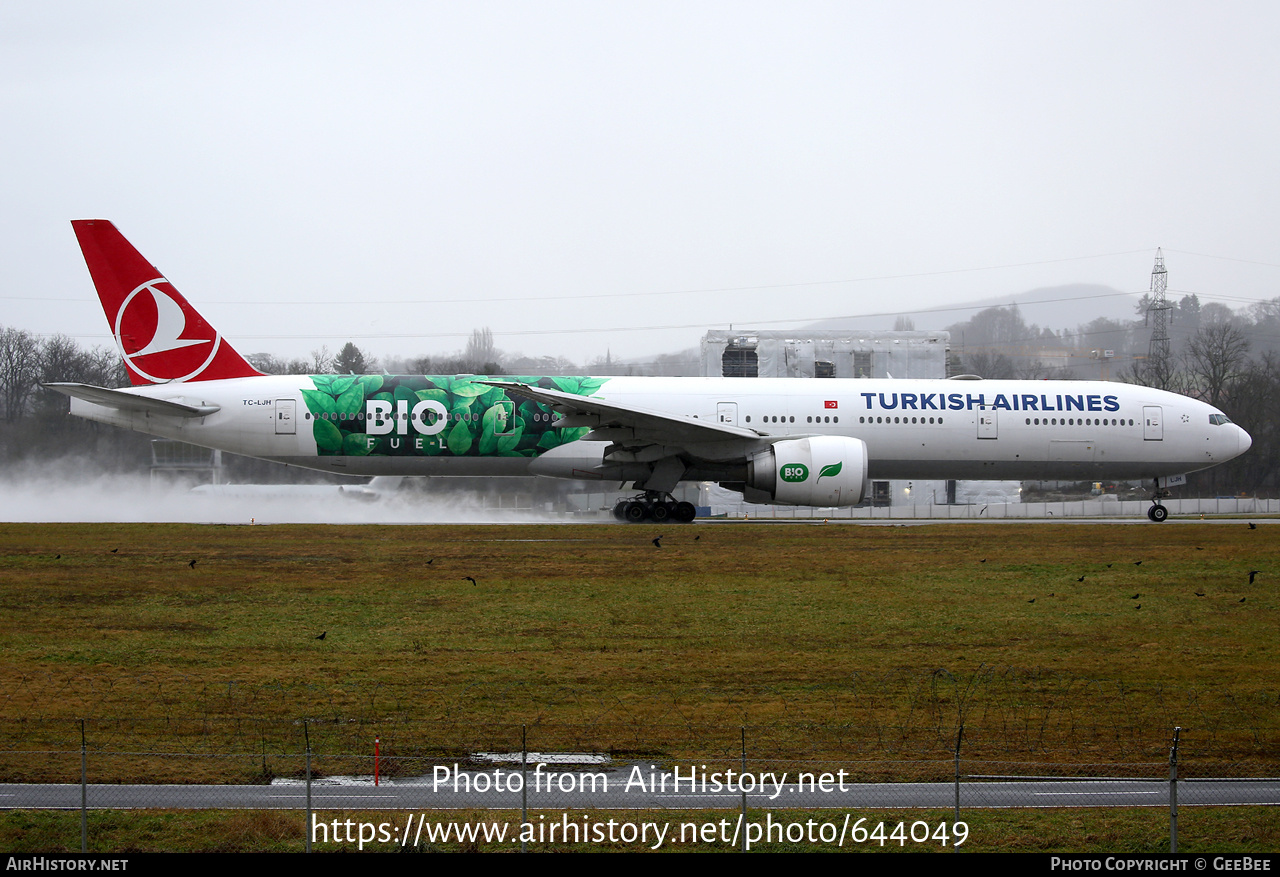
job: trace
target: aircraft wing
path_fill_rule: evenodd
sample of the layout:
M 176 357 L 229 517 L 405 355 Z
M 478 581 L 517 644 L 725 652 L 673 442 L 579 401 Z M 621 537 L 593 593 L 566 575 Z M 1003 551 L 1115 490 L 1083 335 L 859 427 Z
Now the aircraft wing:
M 589 441 L 610 441 L 626 449 L 652 445 L 692 447 L 729 443 L 740 446 L 743 441 L 769 444 L 771 439 L 754 430 L 740 426 L 681 416 L 635 406 L 620 405 L 602 399 L 504 381 L 478 381 L 488 385 L 501 388 L 510 395 L 546 404 L 564 416 L 555 425 L 564 428 L 590 427 L 593 431 L 583 438 Z
M 220 406 L 207 404 L 195 405 L 137 395 L 126 391 L 109 389 L 86 384 L 70 382 L 56 382 L 41 384 L 46 388 L 83 401 L 123 411 L 190 418 L 207 416 L 220 410 Z

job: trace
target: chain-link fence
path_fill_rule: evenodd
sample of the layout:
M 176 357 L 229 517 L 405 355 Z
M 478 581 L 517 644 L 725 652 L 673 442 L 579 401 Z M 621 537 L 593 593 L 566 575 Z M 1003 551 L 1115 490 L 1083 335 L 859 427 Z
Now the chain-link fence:
M 0 770 L 25 780 L 0 785 L 4 808 L 15 813 L 53 810 L 79 813 L 81 837 L 58 840 L 65 849 L 97 850 L 93 815 L 111 811 L 159 811 L 191 814 L 214 811 L 289 811 L 267 822 L 286 835 L 285 848 L 340 847 L 418 849 L 481 842 L 486 831 L 511 847 L 522 835 L 540 845 L 586 843 L 613 824 L 621 846 L 641 844 L 641 833 L 674 832 L 671 841 L 740 850 L 772 845 L 955 847 L 969 841 L 970 826 L 983 811 L 1142 809 L 1148 832 L 1159 831 L 1163 850 L 1178 850 L 1178 807 L 1271 805 L 1280 802 L 1280 781 L 1264 762 L 1185 757 L 1174 734 L 1166 759 L 1139 761 L 1017 760 L 966 758 L 960 733 L 952 753 L 922 752 L 894 758 L 812 758 L 797 744 L 790 753 L 778 752 L 779 729 L 725 728 L 719 751 L 678 757 L 605 744 L 574 751 L 548 751 L 538 740 L 566 740 L 564 729 L 479 728 L 461 745 L 425 752 L 402 752 L 374 732 L 360 748 L 333 744 L 359 739 L 324 722 L 300 720 L 286 729 L 274 725 L 257 752 L 145 751 L 116 747 L 128 737 L 118 726 L 102 722 L 105 739 L 95 738 L 93 722 L 49 723 L 39 730 L 65 744 L 49 748 L 0 751 Z M 579 739 L 601 741 L 600 729 L 581 728 Z

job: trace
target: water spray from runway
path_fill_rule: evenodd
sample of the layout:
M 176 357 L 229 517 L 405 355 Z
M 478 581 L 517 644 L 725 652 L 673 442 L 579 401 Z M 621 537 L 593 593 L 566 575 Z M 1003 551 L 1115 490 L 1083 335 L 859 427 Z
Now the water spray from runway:
M 542 509 L 487 508 L 484 494 L 452 490 L 435 494 L 426 489 L 380 489 L 375 485 L 227 485 L 196 487 L 151 481 L 146 475 L 107 475 L 73 466 L 40 471 L 0 473 L 0 522 L 167 522 L 241 524 L 318 523 L 332 524 L 535 523 L 582 521 Z

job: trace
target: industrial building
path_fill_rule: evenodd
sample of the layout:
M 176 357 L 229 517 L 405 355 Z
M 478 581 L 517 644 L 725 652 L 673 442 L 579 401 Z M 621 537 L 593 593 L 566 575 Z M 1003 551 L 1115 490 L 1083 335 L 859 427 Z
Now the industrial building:
M 947 331 L 776 331 L 712 330 L 701 341 L 701 376 L 803 378 L 946 378 L 950 336 Z

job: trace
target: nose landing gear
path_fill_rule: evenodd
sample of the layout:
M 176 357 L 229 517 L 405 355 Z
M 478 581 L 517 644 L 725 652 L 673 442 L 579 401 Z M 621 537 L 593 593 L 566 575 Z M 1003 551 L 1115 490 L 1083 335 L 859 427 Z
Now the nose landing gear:
M 1152 498 L 1153 506 L 1147 510 L 1147 517 L 1152 521 L 1158 523 L 1165 521 L 1169 514 L 1167 509 L 1159 502 L 1163 498 L 1170 496 L 1170 490 L 1159 487 L 1159 481 L 1157 478 L 1155 489 Z

